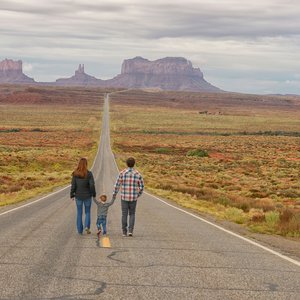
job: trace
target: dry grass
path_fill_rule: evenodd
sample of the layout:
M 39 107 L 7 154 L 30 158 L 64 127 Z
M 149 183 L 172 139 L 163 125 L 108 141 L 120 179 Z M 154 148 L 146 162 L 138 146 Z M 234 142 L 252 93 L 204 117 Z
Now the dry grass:
M 172 93 L 173 100 L 169 100 L 171 93 L 145 93 L 133 91 L 131 96 L 130 92 L 115 95 L 112 102 L 112 130 L 113 146 L 120 162 L 125 160 L 127 156 L 136 156 L 138 163 L 138 167 L 144 174 L 147 187 L 158 195 L 165 196 L 183 205 L 246 225 L 256 231 L 299 237 L 300 191 L 299 177 L 300 161 L 300 100 L 283 99 L 255 98 L 248 102 L 248 95 L 238 100 L 235 98 L 230 106 L 228 94 L 220 107 L 224 114 L 199 115 L 199 108 L 209 110 L 217 101 L 208 104 L 209 109 L 204 106 L 209 101 L 198 95 L 199 102 L 196 93 Z M 285 209 L 289 209 L 291 216 L 287 219 Z M 187 105 L 184 107 L 184 97 L 187 97 Z M 248 111 L 244 115 L 241 111 Z M 264 105 L 268 101 L 269 106 Z
M 0 206 L 21 201 L 50 191 L 59 186 L 69 183 L 71 178 L 71 173 L 81 156 L 87 157 L 91 166 L 97 149 L 100 133 L 102 101 L 104 91 L 97 89 L 93 90 L 45 87 L 33 88 L 21 86 L 0 86 L 0 112 L 1 116 L 0 133 L 0 153 L 1 157 L 0 170 Z

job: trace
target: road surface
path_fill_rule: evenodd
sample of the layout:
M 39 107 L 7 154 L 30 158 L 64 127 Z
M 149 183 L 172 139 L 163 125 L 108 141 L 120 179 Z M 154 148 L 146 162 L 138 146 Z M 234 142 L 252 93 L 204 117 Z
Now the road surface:
M 80 236 L 76 233 L 75 220 L 75 203 L 69 199 L 69 187 L 61 191 L 43 198 L 32 204 L 0 214 L 0 299 L 182 299 L 300 299 L 300 263 L 278 255 L 211 225 L 192 215 L 169 205 L 148 194 L 144 194 L 139 200 L 137 209 L 136 226 L 133 238 L 121 236 L 121 211 L 119 198 L 109 211 L 108 220 L 109 238 L 101 241 L 100 245 L 96 245 L 96 205 L 92 206 L 92 234 Z M 111 197 L 112 188 L 118 172 L 110 146 L 109 129 L 108 98 L 105 102 L 101 142 L 93 170 L 97 185 L 97 193 L 106 193 Z

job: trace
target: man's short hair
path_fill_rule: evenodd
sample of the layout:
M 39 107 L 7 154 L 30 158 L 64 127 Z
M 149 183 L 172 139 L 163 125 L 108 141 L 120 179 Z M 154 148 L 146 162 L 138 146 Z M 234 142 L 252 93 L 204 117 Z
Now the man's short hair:
M 135 164 L 135 159 L 132 157 L 131 157 L 127 159 L 126 163 L 129 168 L 133 168 Z

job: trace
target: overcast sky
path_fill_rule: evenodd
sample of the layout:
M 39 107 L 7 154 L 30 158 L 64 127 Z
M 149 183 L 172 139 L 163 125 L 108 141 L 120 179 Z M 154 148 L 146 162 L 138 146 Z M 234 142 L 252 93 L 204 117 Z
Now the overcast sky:
M 60 77 L 71 77 L 79 63 L 84 63 L 86 73 L 102 79 L 108 79 L 119 73 L 123 59 L 139 56 L 153 60 L 168 56 L 182 56 L 192 61 L 194 67 L 200 67 L 207 81 L 225 90 L 255 93 L 267 93 L 300 94 L 300 0 L 294 0 L 165 0 L 97 0 L 46 0 L 0 0 L 0 60 L 7 58 L 23 60 L 25 73 L 37 81 L 53 81 Z

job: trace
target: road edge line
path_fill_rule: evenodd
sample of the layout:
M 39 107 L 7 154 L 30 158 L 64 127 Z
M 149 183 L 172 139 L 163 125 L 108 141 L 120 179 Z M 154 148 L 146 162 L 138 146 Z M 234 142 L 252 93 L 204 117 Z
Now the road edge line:
M 226 229 L 203 218 L 187 211 L 181 208 L 175 206 L 147 192 L 143 193 L 146 194 L 167 205 L 175 209 L 185 213 L 197 219 L 201 220 L 201 221 L 210 225 L 231 235 L 249 243 L 258 247 L 270 253 L 290 262 L 300 267 L 300 261 L 298 261 L 289 257 L 269 248 L 258 243 L 248 238 L 242 236 L 238 234 Z
M 1 216 L 19 209 L 25 207 L 29 206 L 40 201 L 45 199 L 46 198 L 50 196 L 52 196 L 70 187 L 71 185 L 69 184 L 68 186 L 64 187 L 59 190 L 46 195 L 41 198 L 38 199 L 25 204 L 3 212 L 1 214 L 0 212 L 0 216 Z M 95 158 L 92 165 L 91 169 L 92 171 L 95 165 L 96 159 L 99 153 L 100 149 L 101 138 L 101 134 L 102 130 L 100 130 L 100 134 L 98 147 L 97 154 L 96 152 Z M 104 104 L 105 100 L 104 98 L 103 106 L 104 108 Z M 102 116 L 103 118 L 103 113 Z M 107 94 L 106 92 L 105 94 Z
M 145 191 L 144 194 L 146 194 L 167 205 L 175 209 L 185 213 L 197 219 L 214 227 L 231 235 L 249 243 L 268 252 L 285 260 L 288 261 L 293 264 L 300 267 L 300 261 L 298 261 L 289 257 L 269 248 L 258 243 L 248 238 L 242 236 L 238 234 L 226 229 L 203 218 L 187 211 L 181 208 L 175 206 L 161 199 L 156 196 L 149 193 Z M 114 157 L 115 166 L 119 172 L 119 169 L 116 161 Z M 112 150 L 111 148 L 111 151 L 113 154 Z
M 59 190 L 46 195 L 41 198 L 38 199 L 30 202 L 23 205 L 21 205 L 12 209 L 5 211 L 1 213 L 0 212 L 0 216 L 1 216 L 16 210 L 29 206 L 42 200 L 43 200 L 48 197 L 56 194 L 70 187 L 70 185 L 69 185 L 65 187 L 64 187 Z

